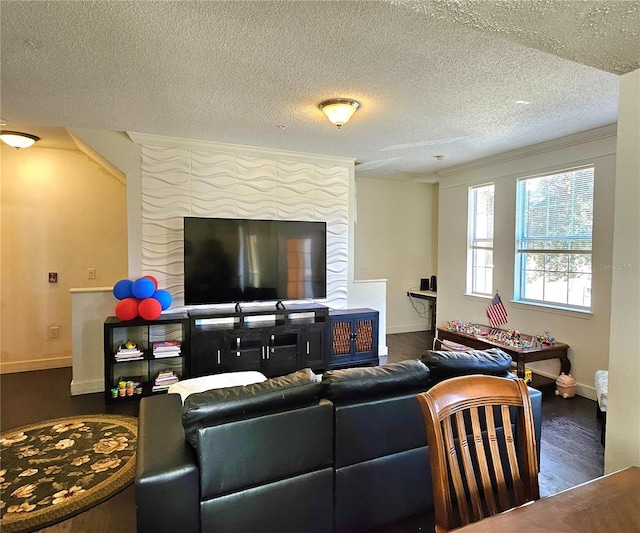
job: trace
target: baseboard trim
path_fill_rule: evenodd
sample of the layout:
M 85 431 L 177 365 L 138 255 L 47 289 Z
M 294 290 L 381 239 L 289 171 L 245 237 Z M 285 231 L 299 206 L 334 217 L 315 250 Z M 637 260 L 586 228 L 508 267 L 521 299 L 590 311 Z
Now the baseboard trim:
M 72 367 L 73 360 L 71 356 L 67 357 L 62 357 L 47 359 L 32 360 L 16 362 L 8 362 L 0 363 L 0 374 L 5 374 L 39 370 L 43 370 L 66 367 Z
M 104 392 L 104 380 L 94 380 L 80 381 L 72 380 L 70 387 L 70 392 L 72 396 L 95 393 Z

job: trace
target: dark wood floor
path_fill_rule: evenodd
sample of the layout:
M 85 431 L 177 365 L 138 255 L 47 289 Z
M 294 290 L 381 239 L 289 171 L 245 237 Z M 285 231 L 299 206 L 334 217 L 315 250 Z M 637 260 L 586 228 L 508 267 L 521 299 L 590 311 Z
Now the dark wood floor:
M 602 475 L 604 467 L 604 454 L 600 442 L 600 430 L 596 415 L 595 402 L 579 397 L 565 400 L 554 395 L 552 387 L 543 391 L 543 420 L 540 475 L 541 496 L 550 495 Z M 133 402 L 105 406 L 102 393 L 70 397 L 71 368 L 0 375 L 0 427 L 2 431 L 41 420 L 77 414 L 117 412 L 123 414 L 137 415 L 137 403 Z M 135 491 L 131 486 L 107 501 L 73 518 L 40 531 L 48 533 L 135 533 Z M 388 362 L 419 358 L 433 342 L 432 336 L 426 332 L 387 335 L 387 344 L 389 349 Z M 417 518 L 382 529 L 376 533 L 405 533 L 430 530 L 427 521 Z

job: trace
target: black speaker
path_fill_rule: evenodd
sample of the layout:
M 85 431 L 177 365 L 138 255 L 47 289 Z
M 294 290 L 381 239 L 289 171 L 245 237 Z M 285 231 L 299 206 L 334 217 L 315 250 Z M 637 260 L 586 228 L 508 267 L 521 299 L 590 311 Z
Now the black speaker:
M 425 291 L 429 291 L 430 289 L 430 282 L 429 278 L 421 278 L 420 283 L 420 290 Z
M 432 275 L 430 279 L 430 290 L 436 292 L 437 292 L 437 279 L 435 275 Z

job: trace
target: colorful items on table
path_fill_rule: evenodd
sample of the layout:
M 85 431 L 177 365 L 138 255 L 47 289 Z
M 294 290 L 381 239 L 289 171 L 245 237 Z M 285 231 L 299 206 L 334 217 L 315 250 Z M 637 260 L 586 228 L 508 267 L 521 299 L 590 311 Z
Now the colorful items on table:
M 447 329 L 454 332 L 462 333 L 473 336 L 476 335 L 480 335 L 482 332 L 481 328 L 479 325 L 468 322 L 469 323 L 464 323 L 460 321 L 456 320 L 454 321 L 447 322 Z
M 490 341 L 499 344 L 516 348 L 538 348 L 544 346 L 553 346 L 556 342 L 556 338 L 551 336 L 547 330 L 542 334 L 538 334 L 531 336 L 521 334 L 518 330 L 510 329 L 506 330 L 497 328 L 483 329 L 483 327 L 467 321 L 467 323 L 457 320 L 447 322 L 446 326 L 449 331 L 465 334 L 471 336 L 477 336 L 485 338 Z
M 158 318 L 163 310 L 168 309 L 172 302 L 172 298 L 169 292 L 165 290 L 158 290 L 158 282 L 154 277 L 148 275 L 134 280 L 124 279 L 119 281 L 114 285 L 113 292 L 114 296 L 119 300 L 115 307 L 115 314 L 119 319 L 124 321 L 131 320 L 139 316 L 146 320 L 153 320 Z

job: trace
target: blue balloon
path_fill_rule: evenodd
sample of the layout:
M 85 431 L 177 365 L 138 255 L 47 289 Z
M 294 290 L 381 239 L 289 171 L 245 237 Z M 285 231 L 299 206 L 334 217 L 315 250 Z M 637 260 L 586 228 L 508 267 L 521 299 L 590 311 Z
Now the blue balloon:
M 115 284 L 113 288 L 113 295 L 119 300 L 124 300 L 122 299 L 133 297 L 132 286 L 133 288 L 133 281 L 126 279 L 122 279 Z
M 150 297 L 154 294 L 155 290 L 155 286 L 152 280 L 145 277 L 143 277 L 136 280 L 133 284 L 132 288 L 133 296 L 139 299 L 145 299 Z
M 164 290 L 156 290 L 152 297 L 156 299 L 161 305 L 163 311 L 167 309 L 171 306 L 172 300 L 172 296 L 168 291 Z

